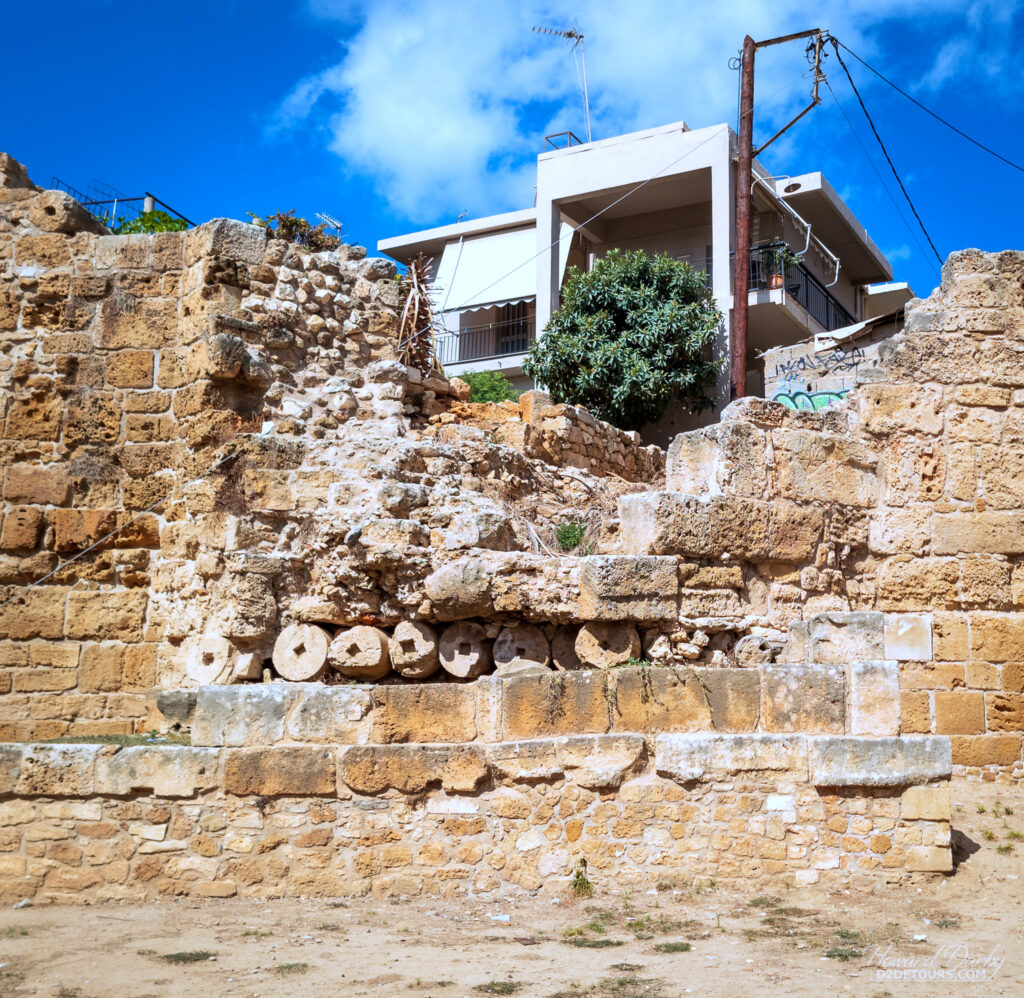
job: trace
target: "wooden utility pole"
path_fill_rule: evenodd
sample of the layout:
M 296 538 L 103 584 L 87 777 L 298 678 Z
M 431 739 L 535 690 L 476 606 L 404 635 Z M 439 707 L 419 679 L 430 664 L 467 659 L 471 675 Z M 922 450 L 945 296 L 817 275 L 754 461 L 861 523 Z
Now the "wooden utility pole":
M 750 218 L 752 195 L 752 162 L 756 156 L 820 102 L 819 84 L 824 78 L 821 69 L 823 34 L 819 28 L 755 43 L 749 34 L 744 39 L 741 66 L 740 110 L 735 201 L 735 241 L 732 320 L 730 328 L 730 399 L 734 400 L 746 394 L 748 307 L 750 268 Z M 811 103 L 758 149 L 753 148 L 754 62 L 756 49 L 809 37 L 814 37 L 814 79 Z
M 753 102 L 755 43 L 751 36 L 747 35 L 744 40 L 741 70 L 740 110 L 736 188 L 735 223 L 736 227 L 733 286 L 733 304 L 730 343 L 730 401 L 746 395 L 746 372 L 748 297 L 750 266 L 750 220 L 753 147 Z

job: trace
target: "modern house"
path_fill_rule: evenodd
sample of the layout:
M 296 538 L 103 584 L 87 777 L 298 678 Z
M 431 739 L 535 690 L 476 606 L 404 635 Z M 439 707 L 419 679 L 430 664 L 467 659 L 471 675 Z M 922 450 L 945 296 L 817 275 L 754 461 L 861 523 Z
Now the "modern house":
M 560 290 L 570 264 L 586 270 L 613 247 L 666 253 L 705 271 L 724 321 L 715 350 L 721 357 L 729 357 L 732 261 L 734 229 L 736 135 L 727 124 L 692 130 L 684 122 L 583 144 L 570 133 L 552 139 L 567 143 L 538 156 L 535 207 L 380 240 L 377 248 L 405 265 L 421 253 L 430 259 L 441 330 L 436 337 L 440 359 L 450 377 L 472 370 L 502 370 L 519 388 L 533 387 L 521 370 L 527 351 L 558 305 Z M 856 323 L 899 306 L 911 297 L 906 285 L 888 283 L 880 293 L 870 286 L 893 279 L 891 266 L 860 223 L 820 172 L 773 178 L 754 161 L 747 365 L 749 392 L 764 392 L 763 351 Z M 667 437 L 696 424 L 691 413 L 669 411 L 652 437 Z M 716 390 L 718 412 L 729 402 L 727 363 Z

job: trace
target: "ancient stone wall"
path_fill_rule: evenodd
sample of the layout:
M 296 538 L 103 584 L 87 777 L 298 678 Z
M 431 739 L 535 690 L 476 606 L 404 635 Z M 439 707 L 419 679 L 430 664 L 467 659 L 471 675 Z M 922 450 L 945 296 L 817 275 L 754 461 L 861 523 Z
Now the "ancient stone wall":
M 0 738 L 127 732 L 149 723 L 144 694 L 160 683 L 161 661 L 174 656 L 175 620 L 160 616 L 169 592 L 188 594 L 177 560 L 203 538 L 239 553 L 258 532 L 282 528 L 287 514 L 300 507 L 287 484 L 305 449 L 303 436 L 318 437 L 358 410 L 357 386 L 328 389 L 312 407 L 302 397 L 308 383 L 321 385 L 333 374 L 391 356 L 397 287 L 392 266 L 349 248 L 326 254 L 308 254 L 245 224 L 220 219 L 185 233 L 112 237 L 65 194 L 38 190 L 8 157 L 0 190 L 0 461 L 3 469 L 3 519 L 0 528 L 0 603 L 0 653 Z M 251 564 L 207 557 L 189 613 L 176 622 L 179 628 L 194 627 L 205 611 L 228 615 L 220 631 L 245 643 L 277 616 L 270 586 Z M 253 511 L 227 541 L 224 532 L 240 521 L 226 510 Z M 244 461 L 223 459 L 244 450 Z M 229 594 L 230 610 L 216 594 Z
M 584 469 L 600 477 L 613 475 L 631 482 L 642 482 L 657 486 L 664 474 L 665 454 L 660 447 L 641 444 L 639 433 L 621 430 L 592 416 L 584 407 L 552 403 L 549 395 L 538 391 L 523 392 L 518 402 L 474 403 L 463 400 L 449 401 L 442 412 L 430 417 L 430 423 L 441 427 L 455 423 L 480 427 L 491 433 L 493 440 L 513 448 L 529 458 L 554 466 Z

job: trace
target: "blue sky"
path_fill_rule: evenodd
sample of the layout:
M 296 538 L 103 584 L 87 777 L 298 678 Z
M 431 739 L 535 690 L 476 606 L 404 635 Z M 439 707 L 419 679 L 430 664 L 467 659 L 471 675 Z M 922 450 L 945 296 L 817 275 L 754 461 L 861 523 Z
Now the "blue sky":
M 46 186 L 54 175 L 80 188 L 97 178 L 133 194 L 149 189 L 196 221 L 292 208 L 308 216 L 320 210 L 344 220 L 347 239 L 373 247 L 378 238 L 453 220 L 463 211 L 476 215 L 531 205 L 533 160 L 546 133 L 583 127 L 575 67 L 567 43 L 531 33 L 531 25 L 578 25 L 585 33 L 594 138 L 683 119 L 694 127 L 735 120 L 737 75 L 726 65 L 748 31 L 759 39 L 811 27 L 826 28 L 923 102 L 1012 160 L 1024 165 L 1024 73 L 1013 50 L 1024 29 L 1024 3 L 950 0 L 847 0 L 809 6 L 788 0 L 722 3 L 639 0 L 459 2 L 455 0 L 310 0 L 303 2 L 157 0 L 144 4 L 79 0 L 11 5 L 4 15 L 7 39 L 0 75 L 6 97 L 0 117 L 0 148 L 26 163 L 35 182 Z M 970 245 L 992 250 L 1024 246 L 1024 175 L 968 145 L 848 59 L 851 70 L 941 254 Z M 832 57 L 825 68 L 870 157 L 868 161 L 826 89 L 823 103 L 761 159 L 775 174 L 823 170 L 893 262 L 896 274 L 924 297 L 937 282 L 937 264 L 898 193 L 839 66 Z M 767 49 L 758 57 L 756 135 L 763 139 L 805 102 L 810 83 L 800 44 Z

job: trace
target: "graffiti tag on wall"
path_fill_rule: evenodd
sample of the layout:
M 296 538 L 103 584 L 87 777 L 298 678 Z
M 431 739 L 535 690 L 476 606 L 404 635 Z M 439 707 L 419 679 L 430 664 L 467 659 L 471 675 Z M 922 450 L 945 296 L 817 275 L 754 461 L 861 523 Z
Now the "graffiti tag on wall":
M 842 373 L 855 371 L 866 358 L 863 348 L 857 347 L 847 351 L 837 347 L 828 353 L 805 355 L 777 364 L 773 376 L 787 380 L 797 374 L 812 373 L 823 375 Z
M 847 396 L 850 389 L 838 391 L 822 391 L 808 392 L 804 391 L 780 392 L 773 396 L 773 401 L 778 402 L 794 410 L 813 411 L 825 409 L 839 402 Z

